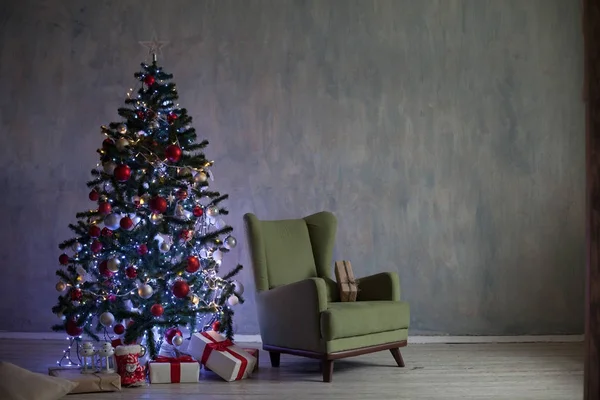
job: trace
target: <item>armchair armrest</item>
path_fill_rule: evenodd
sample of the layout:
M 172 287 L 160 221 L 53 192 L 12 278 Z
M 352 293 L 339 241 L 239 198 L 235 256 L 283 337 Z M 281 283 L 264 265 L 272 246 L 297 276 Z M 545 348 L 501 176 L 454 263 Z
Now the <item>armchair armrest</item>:
M 304 280 L 256 293 L 256 301 L 260 328 L 263 344 L 282 347 L 315 351 L 319 351 L 321 347 L 320 338 L 320 313 L 327 309 L 327 286 L 325 280 L 321 278 L 310 278 Z
M 357 301 L 379 301 L 383 300 L 392 301 L 400 301 L 400 283 L 398 274 L 394 272 L 384 272 L 358 279 L 358 288 Z

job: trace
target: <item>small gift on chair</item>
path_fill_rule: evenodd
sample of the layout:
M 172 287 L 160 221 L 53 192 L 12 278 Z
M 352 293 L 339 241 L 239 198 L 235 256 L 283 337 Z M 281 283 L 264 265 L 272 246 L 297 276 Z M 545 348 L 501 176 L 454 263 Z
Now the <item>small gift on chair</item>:
M 225 380 L 230 381 L 240 380 L 248 377 L 252 372 L 256 363 L 256 358 L 240 347 L 234 344 L 231 340 L 227 339 L 215 331 L 209 331 L 194 334 L 191 339 L 187 352 L 208 369 L 215 373 Z
M 343 261 L 336 261 L 334 270 L 340 293 L 340 297 L 342 302 L 352 302 L 356 301 L 357 297 L 358 289 L 358 284 L 354 277 L 354 276 L 350 262 L 345 260 Z
M 150 384 L 173 383 L 197 383 L 199 379 L 199 363 L 190 356 L 185 355 L 177 357 L 170 357 L 160 356 L 148 363 L 149 371 Z

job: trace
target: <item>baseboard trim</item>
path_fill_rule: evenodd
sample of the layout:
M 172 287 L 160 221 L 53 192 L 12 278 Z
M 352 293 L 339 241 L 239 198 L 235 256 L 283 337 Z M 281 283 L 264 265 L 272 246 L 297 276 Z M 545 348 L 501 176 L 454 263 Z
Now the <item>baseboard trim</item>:
M 481 343 L 563 343 L 582 342 L 584 339 L 584 335 L 524 335 L 520 336 L 411 336 L 407 339 L 409 344 L 458 344 Z M 63 340 L 68 339 L 66 334 L 58 332 L 20 332 L 0 331 L 0 339 L 10 339 L 15 340 L 19 339 L 38 340 Z M 253 335 L 235 334 L 235 341 L 242 343 L 261 343 L 261 339 L 260 335 Z

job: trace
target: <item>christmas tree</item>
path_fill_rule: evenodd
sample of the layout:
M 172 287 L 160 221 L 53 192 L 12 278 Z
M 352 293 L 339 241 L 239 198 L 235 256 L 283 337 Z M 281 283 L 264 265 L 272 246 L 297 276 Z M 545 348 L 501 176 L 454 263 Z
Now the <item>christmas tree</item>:
M 53 326 L 54 331 L 65 331 L 74 340 L 79 340 L 84 332 L 93 339 L 121 337 L 125 344 L 144 338 L 151 357 L 156 357 L 158 344 L 166 337 L 167 342 L 177 345 L 182 341 L 178 328 L 188 326 L 190 333 L 215 328 L 231 339 L 233 335 L 231 307 L 242 301 L 243 286 L 230 279 L 242 269 L 239 264 L 222 277 L 218 275 L 224 254 L 237 244 L 231 229 L 220 217 L 229 213 L 220 204 L 229 196 L 208 189 L 213 161 L 208 161 L 203 152 L 209 141 L 197 142 L 191 115 L 177 104 L 178 94 L 172 75 L 165 72 L 153 55 L 152 64 L 142 63 L 140 71 L 134 74 L 139 86 L 138 91 L 129 91 L 124 107 L 117 109 L 122 120 L 100 127 L 105 138 L 98 150 L 100 162 L 92 171 L 93 179 L 88 183 L 93 209 L 76 214 L 77 223 L 68 225 L 76 236 L 61 243 L 59 247 L 64 251 L 59 257 L 60 268 L 56 273 L 60 279 L 55 288 L 62 293 L 52 311 L 63 317 L 64 323 Z

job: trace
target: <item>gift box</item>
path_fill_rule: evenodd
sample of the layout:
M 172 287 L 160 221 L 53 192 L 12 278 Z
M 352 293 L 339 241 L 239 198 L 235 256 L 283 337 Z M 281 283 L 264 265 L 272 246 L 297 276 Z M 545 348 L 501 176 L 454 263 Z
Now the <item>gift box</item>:
M 203 365 L 227 381 L 241 380 L 249 376 L 257 363 L 257 359 L 246 351 L 221 335 L 214 331 L 209 331 L 193 334 L 187 350 L 188 354 L 197 359 Z
M 256 358 L 256 362 L 252 371 L 252 372 L 256 372 L 258 370 L 259 366 L 259 349 L 255 348 L 243 348 L 243 349 L 254 357 Z
M 358 282 L 355 280 L 351 265 L 349 261 L 336 261 L 334 270 L 340 293 L 340 297 L 342 302 L 352 302 L 356 301 L 358 290 Z
M 121 391 L 121 377 L 116 373 L 87 373 L 83 374 L 80 369 L 55 367 L 57 368 L 49 368 L 49 375 L 66 379 L 72 382 L 76 382 L 79 384 L 68 394 L 103 392 L 108 392 Z
M 156 359 L 148 363 L 150 384 L 173 383 L 197 383 L 199 379 L 199 363 L 190 356 L 168 357 L 158 356 Z

